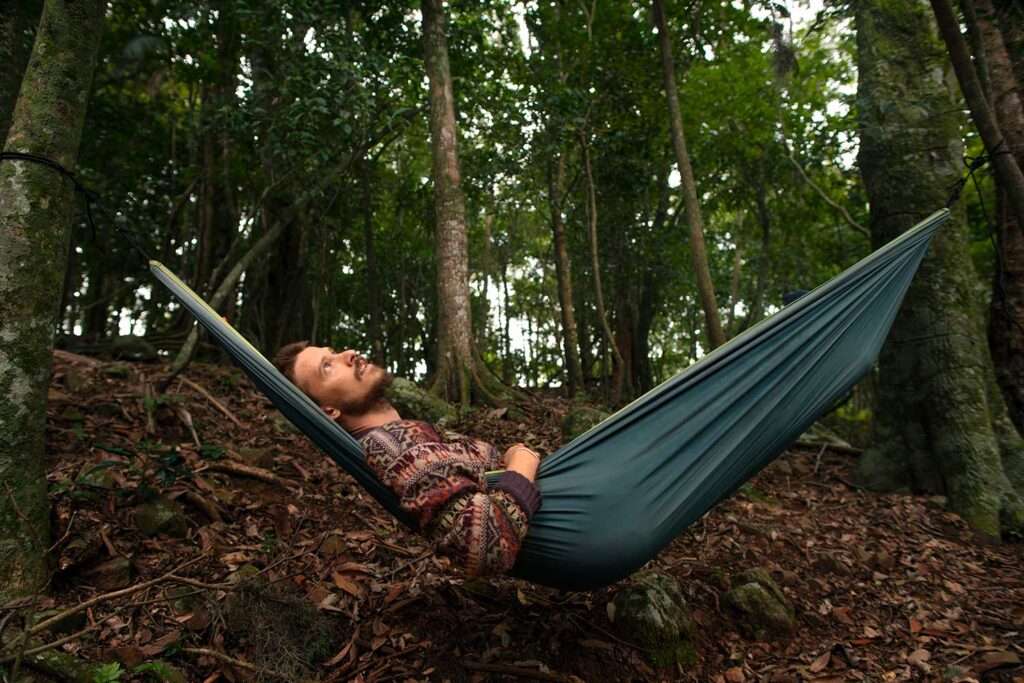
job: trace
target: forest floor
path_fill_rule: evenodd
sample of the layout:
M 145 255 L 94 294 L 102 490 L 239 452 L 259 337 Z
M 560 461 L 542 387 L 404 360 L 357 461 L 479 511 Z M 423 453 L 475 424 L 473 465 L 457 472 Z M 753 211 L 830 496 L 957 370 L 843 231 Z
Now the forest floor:
M 853 456 L 824 450 L 790 450 L 753 480 L 753 487 L 720 504 L 684 533 L 647 566 L 679 578 L 697 626 L 697 661 L 693 666 L 659 669 L 607 619 L 607 604 L 622 584 L 588 593 L 564 593 L 509 578 L 467 580 L 400 526 L 304 437 L 296 433 L 237 369 L 195 364 L 161 396 L 152 387 L 167 369 L 161 365 L 109 363 L 58 353 L 49 397 L 47 443 L 57 574 L 40 607 L 64 609 L 118 589 L 77 614 L 62 650 L 125 672 L 121 680 L 153 680 L 166 661 L 189 681 L 304 680 L 416 681 L 420 680 L 681 681 L 1024 681 L 1024 547 L 983 545 L 935 498 L 867 493 L 851 485 Z M 770 571 L 796 608 L 798 627 L 790 639 L 761 643 L 742 638 L 722 599 L 731 575 L 757 566 Z M 549 453 L 559 445 L 559 421 L 569 405 L 559 398 L 537 394 L 523 409 L 530 422 L 512 422 L 503 411 L 480 410 L 452 427 L 505 446 L 521 440 Z M 138 529 L 137 507 L 156 494 L 175 499 L 186 521 L 173 535 L 146 536 Z

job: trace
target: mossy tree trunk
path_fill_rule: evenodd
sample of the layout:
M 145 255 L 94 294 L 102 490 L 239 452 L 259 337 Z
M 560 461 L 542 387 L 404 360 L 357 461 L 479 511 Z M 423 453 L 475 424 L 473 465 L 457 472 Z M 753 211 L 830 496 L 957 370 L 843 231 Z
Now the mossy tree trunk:
M 858 478 L 873 488 L 887 490 L 902 488 L 947 495 L 950 507 L 983 536 L 993 539 L 1024 530 L 1024 511 L 1016 487 L 1024 445 L 1012 429 L 1007 430 L 1005 405 L 996 390 L 975 289 L 976 276 L 968 252 L 963 207 L 957 204 L 951 221 L 938 232 L 908 293 L 879 359 L 879 382 L 874 425 L 874 444 L 859 461 Z M 856 15 L 859 77 L 857 99 L 860 134 L 859 163 L 871 205 L 871 232 L 875 247 L 887 242 L 944 204 L 948 189 L 960 176 L 962 118 L 948 84 L 947 59 L 926 1 L 857 0 Z
M 477 356 L 473 347 L 469 282 L 468 251 L 464 196 L 461 187 L 461 176 L 457 148 L 457 130 L 454 109 L 454 98 L 445 31 L 445 16 L 442 0 L 422 0 L 424 55 L 429 84 L 431 147 L 434 190 L 438 306 L 439 310 L 436 355 L 436 369 L 431 391 L 450 402 L 468 405 L 474 397 L 492 403 L 500 402 L 507 393 L 506 389 Z
M 996 199 L 1000 264 L 995 277 L 988 329 L 989 343 L 999 382 L 1013 421 L 1018 431 L 1024 435 L 1024 224 L 1011 208 L 1005 186 L 998 186 Z M 999 15 L 992 0 L 972 0 L 968 5 L 975 9 L 974 22 L 979 39 L 975 51 L 975 68 L 981 77 L 981 65 L 987 65 L 986 73 L 988 86 L 986 94 L 1003 138 L 1018 167 L 1024 168 L 1024 95 L 1013 68 L 1011 56 L 999 26 Z M 1024 61 L 1023 54 L 1017 58 Z M 1024 8 L 1017 9 L 1024 14 Z
M 0 0 L 0 146 L 6 140 L 22 80 L 32 48 L 32 37 L 38 22 L 42 4 L 40 0 Z
M 74 188 L 56 171 L 34 162 L 0 162 L 0 397 L 0 549 L 0 603 L 39 588 L 46 580 L 44 554 L 49 544 L 48 509 L 44 463 L 44 423 L 54 333 L 68 252 Z M 75 166 L 106 4 L 98 0 L 46 0 L 37 37 L 22 84 L 5 149 L 46 156 L 69 168 Z

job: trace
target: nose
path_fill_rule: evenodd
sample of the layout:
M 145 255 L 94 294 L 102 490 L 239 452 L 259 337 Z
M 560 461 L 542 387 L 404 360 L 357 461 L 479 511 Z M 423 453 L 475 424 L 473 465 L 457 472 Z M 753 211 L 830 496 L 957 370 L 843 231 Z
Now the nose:
M 347 349 L 340 353 L 342 361 L 346 364 L 352 364 L 357 356 L 357 352 L 352 349 Z

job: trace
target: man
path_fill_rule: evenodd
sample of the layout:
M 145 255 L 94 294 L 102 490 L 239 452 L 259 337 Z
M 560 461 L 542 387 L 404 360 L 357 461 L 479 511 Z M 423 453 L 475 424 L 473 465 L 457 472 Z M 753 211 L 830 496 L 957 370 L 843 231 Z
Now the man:
M 280 348 L 274 362 L 280 371 L 323 408 L 324 412 L 360 441 L 369 464 L 383 483 L 399 496 L 401 507 L 416 518 L 419 530 L 433 543 L 436 552 L 450 557 L 471 575 L 499 574 L 511 569 L 530 520 L 540 503 L 540 493 L 534 483 L 540 456 L 520 443 L 510 447 L 502 457 L 492 444 L 451 433 L 442 434 L 427 422 L 403 419 L 384 396 L 392 376 L 351 349 L 339 353 L 330 348 L 310 346 L 307 342 L 296 342 Z M 487 485 L 484 474 L 487 470 L 506 469 L 492 488 Z

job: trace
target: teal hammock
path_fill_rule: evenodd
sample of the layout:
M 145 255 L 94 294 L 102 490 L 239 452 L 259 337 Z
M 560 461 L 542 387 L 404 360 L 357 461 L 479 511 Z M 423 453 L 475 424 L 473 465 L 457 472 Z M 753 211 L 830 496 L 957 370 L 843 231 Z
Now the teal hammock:
M 544 502 L 532 521 L 511 574 L 536 583 L 571 590 L 594 589 L 620 580 L 644 565 L 689 525 L 773 460 L 870 370 L 934 233 L 950 216 L 943 209 L 768 319 L 741 334 L 542 460 L 537 480 Z M 328 417 L 207 304 L 159 262 L 150 261 L 151 270 L 243 368 L 262 392 L 297 426 L 397 518 L 412 528 L 412 519 L 399 508 L 397 497 L 378 480 L 365 462 L 359 443 Z

